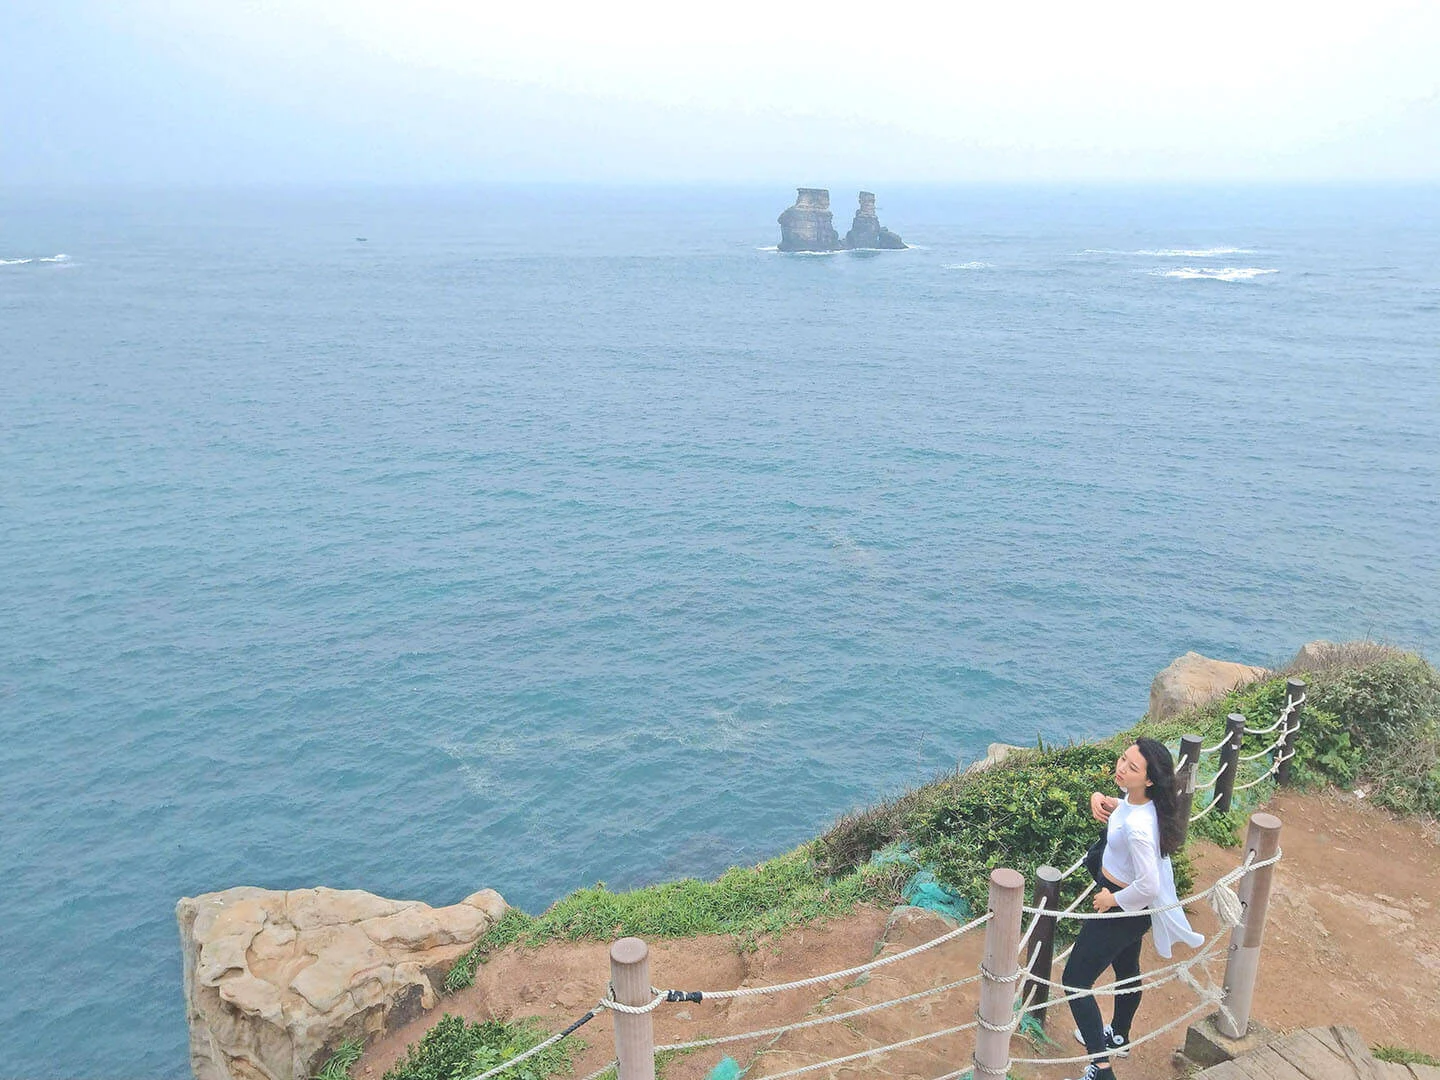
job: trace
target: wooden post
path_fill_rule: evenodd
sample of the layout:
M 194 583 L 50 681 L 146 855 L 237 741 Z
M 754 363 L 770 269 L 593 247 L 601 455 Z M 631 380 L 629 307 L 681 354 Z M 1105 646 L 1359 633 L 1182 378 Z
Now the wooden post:
M 997 868 L 990 873 L 989 908 L 992 916 L 986 927 L 986 941 L 980 993 L 979 1016 L 982 1023 L 977 1032 L 973 1077 L 977 1080 L 1005 1080 L 1010 1059 L 1009 1048 L 1014 1020 L 1015 976 L 1019 972 L 1018 957 L 1024 889 L 1024 878 L 1019 872 L 1008 868 Z M 1002 1030 L 990 1030 L 985 1027 L 987 1023 Z
M 1224 979 L 1223 1010 L 1216 1023 L 1221 1033 L 1231 1038 L 1242 1038 L 1247 1032 L 1274 869 L 1274 865 L 1252 872 L 1242 878 L 1237 891 L 1243 910 L 1241 923 L 1233 930 Z M 1271 858 L 1279 848 L 1280 820 L 1271 814 L 1258 812 L 1250 816 L 1244 856 L 1254 851 L 1256 862 Z
M 1300 718 L 1304 705 L 1300 704 L 1293 707 L 1286 725 L 1285 742 L 1279 747 L 1279 753 L 1284 756 L 1276 775 L 1276 782 L 1283 785 L 1289 783 L 1291 763 L 1295 750 L 1295 740 L 1300 727 Z M 1305 694 L 1306 684 L 1300 679 L 1288 679 L 1287 684 L 1287 706 L 1299 701 Z
M 1036 980 L 1052 978 L 1054 938 L 1057 919 L 1052 916 L 1040 916 L 1028 944 L 1027 968 L 1035 978 L 1027 980 L 1021 996 L 1022 1003 L 1031 994 L 1031 1007 L 1036 1010 L 1032 1014 L 1043 1028 L 1047 1015 L 1046 1005 L 1050 990 L 1049 984 Z M 1034 907 L 1044 905 L 1046 910 L 1058 912 L 1061 906 L 1059 902 L 1061 871 L 1048 865 L 1037 868 L 1032 893 Z
M 628 1014 L 614 1011 L 614 1032 L 618 1064 L 618 1080 L 655 1080 L 653 1024 L 653 1014 Z M 616 1001 L 626 1005 L 637 1006 L 649 1004 L 653 999 L 647 944 L 639 938 L 629 937 L 616 940 L 610 949 L 611 967 L 611 981 Z
M 1179 763 L 1176 772 L 1177 807 L 1176 811 L 1179 822 L 1179 847 L 1183 848 L 1188 838 L 1188 833 L 1203 741 L 1199 735 L 1186 735 L 1181 738 Z
M 1221 813 L 1228 811 L 1231 805 L 1239 764 L 1239 758 L 1243 742 L 1246 719 L 1241 713 L 1231 713 L 1227 721 L 1227 740 L 1221 751 L 1220 764 L 1223 771 L 1218 777 L 1215 786 L 1216 794 L 1220 797 L 1216 810 Z

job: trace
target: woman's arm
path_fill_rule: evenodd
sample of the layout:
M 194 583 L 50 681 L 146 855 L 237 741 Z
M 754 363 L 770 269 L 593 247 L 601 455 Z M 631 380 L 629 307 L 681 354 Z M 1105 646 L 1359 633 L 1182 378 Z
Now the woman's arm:
M 1112 894 L 1115 902 L 1124 911 L 1137 911 L 1158 901 L 1161 894 L 1160 859 L 1157 840 L 1149 828 L 1132 827 L 1126 830 L 1126 837 L 1135 870 L 1135 881 Z

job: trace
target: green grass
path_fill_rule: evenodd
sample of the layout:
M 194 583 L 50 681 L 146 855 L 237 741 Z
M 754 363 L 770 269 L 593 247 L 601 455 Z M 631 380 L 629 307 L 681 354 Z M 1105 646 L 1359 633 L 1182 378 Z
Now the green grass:
M 362 1055 L 364 1047 L 364 1039 L 345 1039 L 316 1075 L 312 1080 L 349 1080 L 351 1068 Z
M 496 950 L 512 944 L 533 948 L 551 941 L 606 940 L 630 935 L 652 939 L 717 934 L 734 934 L 741 948 L 762 936 L 779 933 L 791 927 L 848 913 L 861 903 L 893 904 L 909 871 L 905 867 L 863 866 L 829 879 L 818 865 L 810 844 L 750 868 L 732 868 L 710 883 L 690 878 L 617 894 L 601 884 L 568 895 L 538 917 L 511 909 L 452 969 L 445 985 L 452 990 L 471 984 L 477 966 Z
M 1440 1059 L 1428 1054 L 1388 1045 L 1378 1045 L 1372 1048 L 1373 1055 L 1380 1061 L 1404 1064 L 1417 1064 L 1440 1067 Z
M 494 1067 L 532 1048 L 550 1036 L 538 1017 L 510 1022 L 492 1021 L 469 1023 L 458 1017 L 447 1014 L 418 1041 L 407 1048 L 406 1058 L 385 1073 L 384 1080 L 464 1080 Z M 573 1055 L 585 1046 L 581 1040 L 571 1037 L 549 1048 L 504 1073 L 506 1080 L 543 1080 L 556 1074 L 569 1075 L 573 1070 Z

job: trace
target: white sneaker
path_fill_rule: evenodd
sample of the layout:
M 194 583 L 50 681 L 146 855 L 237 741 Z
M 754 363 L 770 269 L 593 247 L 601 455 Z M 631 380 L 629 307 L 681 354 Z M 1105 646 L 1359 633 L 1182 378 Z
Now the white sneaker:
M 1082 1075 L 1075 1080 L 1096 1080 L 1099 1073 L 1099 1067 L 1093 1063 L 1088 1065 Z
M 1115 1033 L 1110 1025 L 1106 1025 L 1104 1029 L 1105 1047 L 1110 1051 L 1112 1056 L 1119 1057 L 1125 1057 L 1129 1055 L 1130 1051 L 1128 1039 Z M 1073 1033 L 1076 1041 L 1083 1046 L 1085 1042 L 1078 1028 Z M 1083 1077 L 1079 1080 L 1089 1080 Z

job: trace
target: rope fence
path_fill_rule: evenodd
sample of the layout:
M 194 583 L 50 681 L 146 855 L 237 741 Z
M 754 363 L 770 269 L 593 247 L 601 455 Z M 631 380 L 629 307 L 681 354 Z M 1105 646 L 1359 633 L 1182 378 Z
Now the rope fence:
M 972 1020 L 822 1061 L 757 1075 L 757 1080 L 779 1080 L 834 1068 L 975 1030 L 972 1065 L 933 1079 L 956 1080 L 973 1069 L 974 1080 L 1002 1080 L 1011 1066 L 1085 1063 L 1108 1057 L 1110 1050 L 1065 1057 L 1010 1057 L 1010 1041 L 1026 1019 L 1043 1027 L 1049 1009 L 1086 997 L 1117 997 L 1180 982 L 1196 994 L 1199 1003 L 1126 1044 L 1133 1048 L 1168 1033 L 1207 1009 L 1216 1009 L 1220 1032 L 1234 1038 L 1247 1029 L 1273 871 L 1281 859 L 1279 820 L 1266 813 L 1251 814 L 1243 860 L 1208 886 L 1176 902 L 1139 911 L 1079 911 L 1098 884 L 1092 880 L 1063 908 L 1058 905 L 1059 885 L 1084 867 L 1083 855 L 1063 871 L 1044 866 L 1036 873 L 1034 903 L 1024 904 L 1025 879 L 1011 869 L 992 870 L 988 909 L 982 915 L 911 948 L 839 970 L 777 984 L 698 991 L 662 990 L 651 985 L 648 946 L 638 938 L 623 938 L 612 945 L 610 991 L 575 1022 L 525 1052 L 466 1080 L 490 1080 L 558 1044 L 603 1011 L 613 1013 L 616 1059 L 584 1080 L 597 1080 L 616 1069 L 616 1080 L 653 1080 L 656 1052 L 685 1052 L 761 1039 L 775 1040 L 790 1033 L 840 1023 L 979 984 L 979 1005 Z M 720 1002 L 780 994 L 853 979 L 930 951 L 984 928 L 986 959 L 976 972 L 926 989 L 844 1011 L 736 1033 L 656 1045 L 653 1031 L 654 1013 L 666 1004 Z M 1191 956 L 1136 977 L 1078 990 L 1053 977 L 1055 964 L 1064 965 L 1075 944 L 1054 955 L 1056 925 L 1161 914 L 1209 900 L 1220 926 Z M 1180 819 L 1187 826 L 1218 808 L 1225 812 L 1234 794 L 1283 775 L 1295 754 L 1294 735 L 1299 731 L 1305 684 L 1290 679 L 1285 707 L 1271 726 L 1252 730 L 1238 713 L 1229 718 L 1225 740 L 1206 748 L 1196 736 L 1184 737 L 1177 777 L 1185 780 Z M 1215 787 L 1214 797 L 1197 814 L 1188 812 L 1201 756 L 1222 750 L 1221 769 L 1200 790 Z M 1202 985 L 1195 972 L 1215 960 L 1228 943 L 1226 970 L 1219 986 Z M 1240 786 L 1233 782 L 1242 764 L 1256 761 L 1273 754 L 1267 770 Z M 1280 733 L 1266 749 L 1241 756 L 1243 736 Z

